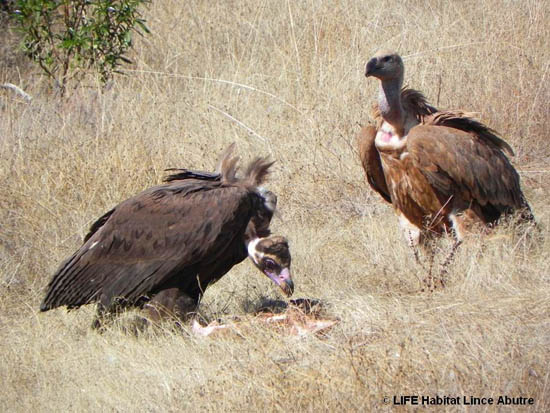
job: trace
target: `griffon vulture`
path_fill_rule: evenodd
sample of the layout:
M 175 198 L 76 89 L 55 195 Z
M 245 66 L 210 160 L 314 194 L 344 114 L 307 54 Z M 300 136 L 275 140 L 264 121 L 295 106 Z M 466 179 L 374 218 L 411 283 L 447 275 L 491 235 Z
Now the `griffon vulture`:
M 269 225 L 276 206 L 276 196 L 259 185 L 264 181 L 272 162 L 259 158 L 250 163 L 242 178 L 237 175 L 237 158 L 231 156 L 233 144 L 223 156 L 217 173 L 180 170 L 166 179 L 164 184 L 150 188 L 118 205 L 98 219 L 92 226 L 81 247 L 59 267 L 48 286 L 46 295 L 40 308 L 45 311 L 61 306 L 76 308 L 89 303 L 98 302 L 98 317 L 94 322 L 95 328 L 100 325 L 101 316 L 121 306 L 147 307 L 154 319 L 169 314 L 184 317 L 195 309 L 206 288 L 227 273 L 234 266 L 249 256 L 255 266 L 279 286 L 286 295 L 291 295 L 294 287 L 290 274 L 291 255 L 285 237 L 270 235 Z
M 400 55 L 390 52 L 378 52 L 366 65 L 366 77 L 377 77 L 380 82 L 378 100 L 372 111 L 377 125 L 362 128 L 358 138 L 359 154 L 370 185 L 388 202 L 392 203 L 408 240 L 415 246 L 431 233 L 440 234 L 453 229 L 458 243 L 474 225 L 490 225 L 496 223 L 500 216 L 519 209 L 524 220 L 533 220 L 529 206 L 520 188 L 519 176 L 505 154 L 514 155 L 511 147 L 492 130 L 462 111 L 440 111 L 429 105 L 420 92 L 402 87 L 404 76 L 404 66 Z

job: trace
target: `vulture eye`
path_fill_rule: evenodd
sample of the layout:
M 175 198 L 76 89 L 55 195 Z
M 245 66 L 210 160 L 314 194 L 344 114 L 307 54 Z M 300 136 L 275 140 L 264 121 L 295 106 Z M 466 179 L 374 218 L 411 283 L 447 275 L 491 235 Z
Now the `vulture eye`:
M 392 60 L 392 57 L 390 56 L 386 56 L 381 60 L 384 62 L 388 62 Z
M 266 259 L 264 264 L 266 269 L 269 270 L 274 270 L 276 267 L 276 265 L 274 261 L 270 259 Z

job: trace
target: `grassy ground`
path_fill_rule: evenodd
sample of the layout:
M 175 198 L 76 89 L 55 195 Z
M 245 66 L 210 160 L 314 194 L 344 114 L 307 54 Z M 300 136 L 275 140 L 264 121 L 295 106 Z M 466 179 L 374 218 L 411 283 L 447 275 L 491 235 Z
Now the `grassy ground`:
M 104 93 L 91 81 L 60 102 L 48 90 L 45 81 L 9 48 L 0 46 L 0 81 L 18 84 L 34 97 L 31 105 L 0 89 L 0 303 L 0 411 L 179 411 L 189 408 L 211 411 L 324 411 L 400 409 L 384 403 L 384 398 L 403 395 L 487 397 L 534 397 L 533 411 L 550 411 L 550 210 L 548 206 L 550 162 L 550 3 L 542 1 L 338 1 L 162 1 L 153 2 L 146 16 L 153 35 L 138 40 L 132 58 L 136 63 Z M 324 315 L 341 321 L 324 335 L 294 336 L 254 321 L 253 310 L 268 299 L 281 299 L 278 290 L 246 261 L 206 292 L 201 311 L 205 319 L 240 317 L 250 322 L 240 333 L 204 339 L 166 326 L 133 334 L 126 331 L 133 315 L 124 315 L 102 335 L 91 330 L 92 306 L 68 313 L 62 309 L 42 314 L 37 311 L 48 281 L 60 262 L 78 247 L 91 222 L 115 204 L 162 179 L 164 167 L 212 168 L 221 150 L 234 140 L 244 159 L 267 154 L 277 161 L 268 187 L 278 194 L 281 216 L 273 222 L 273 230 L 290 238 L 297 296 L 322 300 Z M 539 233 L 504 225 L 487 237 L 474 238 L 460 248 L 451 266 L 440 267 L 452 244 L 449 238 L 438 241 L 432 273 L 445 273 L 446 287 L 423 293 L 419 280 L 429 272 L 430 255 L 417 262 L 399 231 L 393 211 L 366 184 L 353 143 L 376 95 L 376 81 L 363 77 L 365 61 L 379 48 L 397 49 L 405 59 L 407 84 L 424 92 L 439 107 L 474 111 L 514 147 L 523 187 L 539 223 Z M 491 411 L 517 411 L 509 407 L 492 405 L 475 409 Z M 470 410 L 463 405 L 443 408 L 452 411 Z

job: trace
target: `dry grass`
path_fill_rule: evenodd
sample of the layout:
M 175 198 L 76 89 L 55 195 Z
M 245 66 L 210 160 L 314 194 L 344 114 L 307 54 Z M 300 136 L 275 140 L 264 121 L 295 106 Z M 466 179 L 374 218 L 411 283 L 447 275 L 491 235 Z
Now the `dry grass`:
M 0 175 L 4 186 L 0 194 L 0 411 L 180 411 L 186 409 L 225 411 L 326 411 L 391 409 L 382 403 L 384 395 L 533 396 L 536 411 L 550 411 L 550 243 L 549 239 L 550 109 L 550 3 L 542 1 L 357 1 L 187 1 L 154 1 L 147 15 L 152 36 L 137 41 L 134 68 L 104 93 L 91 82 L 63 103 L 50 95 L 41 78 L 4 47 L 0 81 L 16 83 L 35 97 L 31 105 L 0 89 Z M 269 187 L 278 194 L 281 216 L 272 226 L 291 240 L 296 296 L 320 299 L 328 316 L 340 318 L 340 323 L 324 336 L 293 337 L 261 325 L 237 335 L 201 339 L 170 328 L 146 330 L 136 336 L 125 331 L 132 315 L 125 315 L 102 335 L 89 329 L 94 310 L 37 312 L 45 287 L 60 261 L 76 249 L 91 222 L 116 203 L 160 180 L 166 167 L 212 168 L 221 149 L 234 140 L 244 158 L 268 154 L 278 161 Z M 538 235 L 504 225 L 487 238 L 474 239 L 462 246 L 447 271 L 445 289 L 421 293 L 418 279 L 427 274 L 403 241 L 392 210 L 367 188 L 354 148 L 354 139 L 376 93 L 376 82 L 363 78 L 364 62 L 380 47 L 397 48 L 406 57 L 407 83 L 423 92 L 442 108 L 461 108 L 478 112 L 481 118 L 500 132 L 516 150 L 515 164 L 521 172 L 524 190 L 540 223 Z M 248 263 L 243 263 L 207 292 L 201 309 L 206 318 L 247 317 L 264 298 L 279 299 L 279 292 Z M 434 272 L 450 248 L 450 239 L 439 241 Z M 502 406 L 488 406 L 489 411 L 509 410 Z M 447 410 L 467 410 L 461 405 Z

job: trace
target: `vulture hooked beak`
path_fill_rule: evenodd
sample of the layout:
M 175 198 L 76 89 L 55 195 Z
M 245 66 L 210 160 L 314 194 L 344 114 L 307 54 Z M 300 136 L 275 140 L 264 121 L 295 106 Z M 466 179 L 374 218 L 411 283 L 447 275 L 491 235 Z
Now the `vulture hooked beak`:
M 403 61 L 399 55 L 390 51 L 379 51 L 367 62 L 365 72 L 365 77 L 375 77 L 384 82 L 385 81 L 397 79 L 401 79 L 400 82 L 402 82 L 402 77 L 404 72 Z
M 375 71 L 377 68 L 378 59 L 376 58 L 371 58 L 373 59 L 369 60 L 366 66 L 365 76 L 367 77 L 372 76 Z
M 266 268 L 263 272 L 276 284 L 280 287 L 284 294 L 289 297 L 293 294 L 294 288 L 294 284 L 292 279 L 288 268 L 283 268 L 277 275 L 277 271 L 271 271 Z
M 294 289 L 294 285 L 290 271 L 291 258 L 287 239 L 281 236 L 270 236 L 263 238 L 256 238 L 249 242 L 247 246 L 249 258 L 253 261 L 254 265 L 268 277 L 277 285 L 278 285 L 286 296 L 292 296 Z

